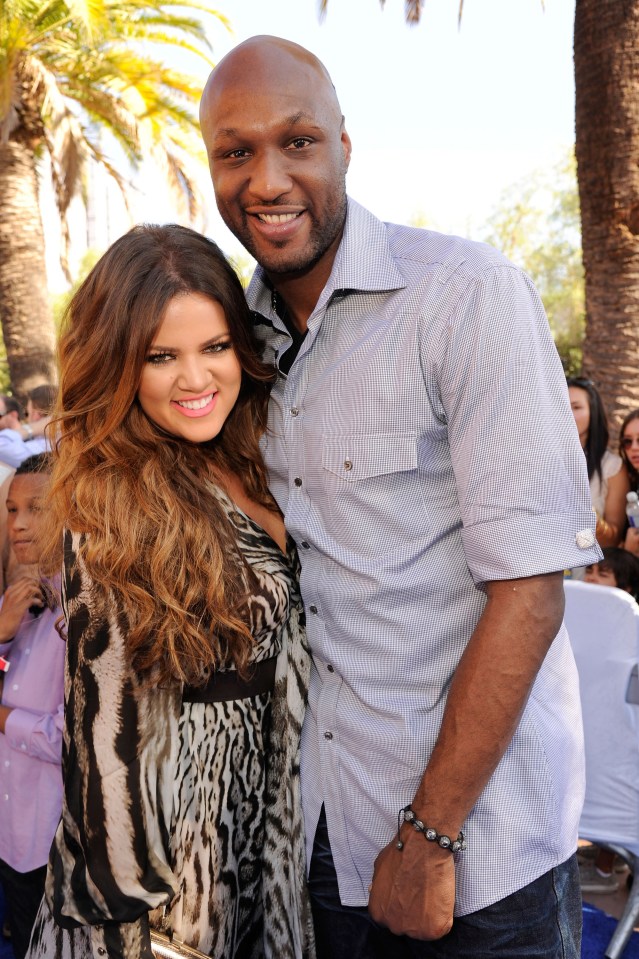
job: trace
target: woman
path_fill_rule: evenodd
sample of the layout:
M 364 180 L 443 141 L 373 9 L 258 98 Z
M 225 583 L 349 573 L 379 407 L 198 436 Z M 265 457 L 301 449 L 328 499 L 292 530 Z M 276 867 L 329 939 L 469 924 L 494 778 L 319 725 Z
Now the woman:
M 264 428 L 271 370 L 259 361 L 240 283 L 214 243 L 182 226 L 135 227 L 105 254 L 71 301 L 60 347 L 61 377 L 48 554 L 54 565 L 64 536 L 63 600 L 68 634 L 64 752 L 64 808 L 50 857 L 46 899 L 32 937 L 30 959 L 87 959 L 96 955 L 150 959 L 149 921 L 212 958 L 312 955 L 312 933 L 305 892 L 297 752 L 310 662 L 301 635 L 293 551 L 287 547 L 283 523 L 268 492 L 258 441 Z
M 620 430 L 620 453 L 627 470 L 631 489 L 639 492 L 639 409 L 635 409 L 625 417 Z M 626 532 L 624 543 L 624 548 L 639 557 L 639 528 L 629 527 Z
M 586 458 L 593 508 L 597 514 L 596 536 L 601 547 L 617 546 L 624 531 L 626 495 L 629 489 L 628 476 L 620 457 L 608 450 L 609 434 L 606 415 L 600 395 L 591 380 L 580 377 L 567 378 L 570 403 Z

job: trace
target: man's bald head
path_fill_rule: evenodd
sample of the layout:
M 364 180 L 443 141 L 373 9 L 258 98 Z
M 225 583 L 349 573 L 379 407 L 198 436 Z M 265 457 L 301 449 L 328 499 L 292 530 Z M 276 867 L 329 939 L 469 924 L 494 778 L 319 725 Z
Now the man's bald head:
M 215 105 L 222 96 L 228 95 L 231 91 L 249 88 L 254 91 L 267 88 L 272 89 L 304 88 L 313 89 L 325 104 L 325 108 L 332 111 L 339 122 L 342 115 L 336 92 L 327 69 L 321 61 L 307 49 L 291 41 L 274 36 L 260 35 L 248 39 L 237 46 L 222 59 L 210 74 L 202 95 L 200 107 L 200 120 L 203 133 Z

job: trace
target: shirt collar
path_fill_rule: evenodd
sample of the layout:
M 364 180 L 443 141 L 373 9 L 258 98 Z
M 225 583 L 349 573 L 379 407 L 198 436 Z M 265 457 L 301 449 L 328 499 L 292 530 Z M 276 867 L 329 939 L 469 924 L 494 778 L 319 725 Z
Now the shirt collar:
M 406 283 L 396 264 L 389 245 L 386 225 L 349 196 L 347 214 L 343 237 L 337 252 L 330 277 L 320 297 L 316 308 L 324 305 L 334 293 L 351 291 L 374 292 L 385 292 L 404 288 Z M 271 289 L 262 268 L 258 265 L 247 290 L 247 298 L 250 308 L 266 317 L 273 315 L 271 303 Z

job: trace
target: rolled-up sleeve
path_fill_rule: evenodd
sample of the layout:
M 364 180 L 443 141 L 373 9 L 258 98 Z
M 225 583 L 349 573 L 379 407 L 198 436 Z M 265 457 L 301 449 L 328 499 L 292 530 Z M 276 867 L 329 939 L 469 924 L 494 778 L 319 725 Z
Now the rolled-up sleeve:
M 509 266 L 497 266 L 472 279 L 454 306 L 445 329 L 441 377 L 441 396 L 447 419 L 450 447 L 463 523 L 462 538 L 467 561 L 475 582 L 525 577 L 596 562 L 601 555 L 595 540 L 595 515 L 592 509 L 585 460 L 568 402 L 565 378 L 538 294 L 525 274 Z
M 11 747 L 20 752 L 43 761 L 57 764 L 61 762 L 62 739 L 64 720 L 64 708 L 62 702 L 55 713 L 40 713 L 22 708 L 13 708 L 6 721 L 5 728 L 5 735 Z

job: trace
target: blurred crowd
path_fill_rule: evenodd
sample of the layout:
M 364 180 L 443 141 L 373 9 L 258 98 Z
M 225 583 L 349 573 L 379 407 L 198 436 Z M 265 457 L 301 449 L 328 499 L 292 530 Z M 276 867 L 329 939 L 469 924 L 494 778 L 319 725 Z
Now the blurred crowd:
M 639 524 L 639 505 L 637 495 L 639 491 L 639 409 L 630 411 L 621 425 L 617 452 L 610 448 L 610 436 L 607 413 L 596 385 L 589 379 L 582 377 L 572 377 L 567 380 L 571 407 L 585 456 L 593 506 L 597 519 L 596 531 L 597 539 L 604 552 L 604 559 L 594 566 L 569 571 L 567 575 L 597 583 L 616 586 L 630 592 L 635 599 L 639 599 Z

